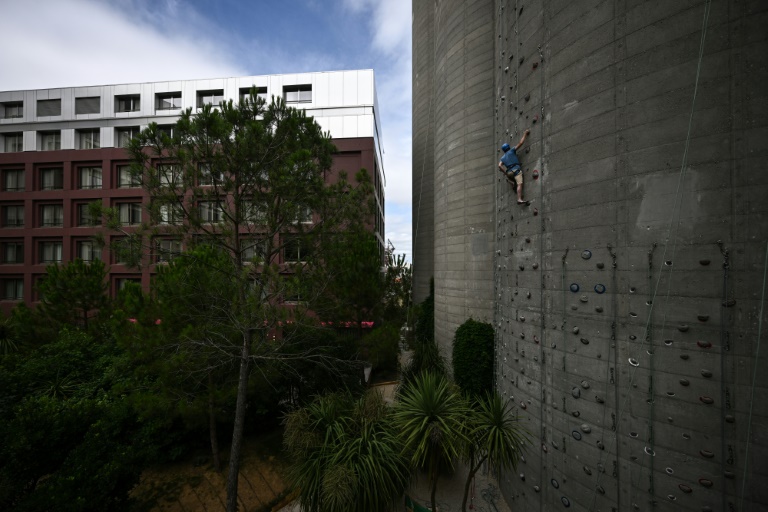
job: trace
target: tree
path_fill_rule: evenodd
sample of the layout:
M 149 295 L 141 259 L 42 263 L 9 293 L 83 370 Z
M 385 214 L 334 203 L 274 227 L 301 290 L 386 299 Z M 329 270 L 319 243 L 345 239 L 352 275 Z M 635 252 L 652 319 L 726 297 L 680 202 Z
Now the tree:
M 85 262 L 80 259 L 76 259 L 64 265 L 53 264 L 46 267 L 47 275 L 38 283 L 38 290 L 41 296 L 41 303 L 39 307 L 41 313 L 60 325 L 80 326 L 87 330 L 89 326 L 89 320 L 107 305 L 107 292 L 108 288 L 107 271 L 103 262 L 97 259 L 91 262 Z
M 409 454 L 411 462 L 415 467 L 426 468 L 430 481 L 432 510 L 436 510 L 435 501 L 439 465 L 447 462 L 451 467 L 461 454 L 466 442 L 467 420 L 470 408 L 455 387 L 445 376 L 429 373 L 422 373 L 410 383 L 406 384 L 395 407 L 394 420 L 404 446 L 405 453 Z
M 454 338 L 452 356 L 453 376 L 456 383 L 466 394 L 473 398 L 479 397 L 493 389 L 494 335 L 493 327 L 489 323 L 478 322 L 470 318 L 457 329 Z
M 514 409 L 510 400 L 505 401 L 496 393 L 489 393 L 482 398 L 475 401 L 470 421 L 471 429 L 467 437 L 466 458 L 469 468 L 462 505 L 462 511 L 466 512 L 466 507 L 471 481 L 484 462 L 488 461 L 491 468 L 498 474 L 503 470 L 514 468 L 520 459 L 528 435 L 513 414 Z
M 401 453 L 401 446 L 392 422 L 392 410 L 383 401 L 381 394 L 374 390 L 367 393 L 355 402 L 349 394 L 335 394 L 319 397 L 305 407 L 294 411 L 286 416 L 285 445 L 293 460 L 289 470 L 289 476 L 295 488 L 299 489 L 299 500 L 303 510 L 314 512 L 355 512 L 360 511 L 383 512 L 391 510 L 408 485 L 410 474 L 407 460 Z
M 386 272 L 384 278 L 383 316 L 385 322 L 389 322 L 399 326 L 403 324 L 406 320 L 406 315 L 410 302 L 412 283 L 412 269 L 411 265 L 406 263 L 404 254 L 396 255 L 388 251 Z
M 220 319 L 209 325 L 208 334 L 201 342 L 216 349 L 219 366 L 238 365 L 237 393 L 227 486 L 227 511 L 236 511 L 238 478 L 249 378 L 254 362 L 281 359 L 288 351 L 290 336 L 278 336 L 282 324 L 306 321 L 306 306 L 328 283 L 311 281 L 314 267 L 323 263 L 322 238 L 365 223 L 371 214 L 370 181 L 364 171 L 357 174 L 357 186 L 352 186 L 343 173 L 328 181 L 334 148 L 329 137 L 306 113 L 287 106 L 279 97 L 266 104 L 252 88 L 251 95 L 238 104 L 227 102 L 214 109 L 208 104 L 193 116 L 191 108 L 181 114 L 171 138 L 153 122 L 127 148 L 132 159 L 131 172 L 152 199 L 149 208 L 151 224 L 135 231 L 121 226 L 120 211 L 105 210 L 108 227 L 121 230 L 125 236 L 114 249 L 131 256 L 134 264 L 144 264 L 149 260 L 142 248 L 151 247 L 159 257 L 171 257 L 178 242 L 191 246 L 209 244 L 219 248 L 230 261 L 225 278 L 232 282 L 231 292 L 210 295 L 207 306 L 220 312 Z M 304 353 L 285 356 L 286 360 L 323 361 L 328 357 L 322 347 L 309 347 Z

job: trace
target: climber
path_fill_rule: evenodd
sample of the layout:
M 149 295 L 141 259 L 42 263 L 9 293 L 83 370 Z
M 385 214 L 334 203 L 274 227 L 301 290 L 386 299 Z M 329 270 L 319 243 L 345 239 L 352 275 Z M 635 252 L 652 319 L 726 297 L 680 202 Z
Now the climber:
M 523 199 L 523 177 L 521 165 L 516 153 L 524 143 L 531 130 L 526 129 L 518 144 L 514 147 L 510 147 L 509 143 L 505 143 L 500 147 L 504 154 L 498 164 L 499 169 L 517 189 L 517 204 L 528 206 L 530 202 Z

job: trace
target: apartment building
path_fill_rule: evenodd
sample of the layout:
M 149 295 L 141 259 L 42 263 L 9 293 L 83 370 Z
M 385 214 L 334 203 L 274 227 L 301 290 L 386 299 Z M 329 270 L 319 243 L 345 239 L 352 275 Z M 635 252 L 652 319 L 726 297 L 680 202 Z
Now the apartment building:
M 377 210 L 371 227 L 384 250 L 384 173 L 377 103 L 373 70 L 345 71 L 143 83 L 0 92 L 0 309 L 7 311 L 21 300 L 32 305 L 37 299 L 35 285 L 50 263 L 64 263 L 79 258 L 87 261 L 101 259 L 110 266 L 110 287 L 113 294 L 128 281 L 140 282 L 146 289 L 161 255 L 183 250 L 178 242 L 169 241 L 153 260 L 139 270 L 129 267 L 107 249 L 115 233 L 108 233 L 89 214 L 89 203 L 100 200 L 106 206 L 117 208 L 124 226 L 137 225 L 149 219 L 145 208 L 150 199 L 128 171 L 128 155 L 122 146 L 153 121 L 170 133 L 183 110 L 242 98 L 255 86 L 262 97 L 281 96 L 288 104 L 305 110 L 332 138 L 337 149 L 331 170 L 351 175 L 365 167 L 374 186 Z M 103 248 L 92 239 L 97 232 L 105 233 L 107 245 Z M 289 249 L 281 256 L 284 262 L 298 257 Z

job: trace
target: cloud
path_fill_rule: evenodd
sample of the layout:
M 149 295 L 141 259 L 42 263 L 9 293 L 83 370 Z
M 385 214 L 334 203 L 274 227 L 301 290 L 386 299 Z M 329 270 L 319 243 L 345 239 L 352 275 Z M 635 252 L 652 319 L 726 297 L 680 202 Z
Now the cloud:
M 0 52 L 0 67 L 3 71 L 0 89 L 11 90 L 149 81 L 173 80 L 245 74 L 224 48 L 205 36 L 203 31 L 190 28 L 202 25 L 202 20 L 191 20 L 192 11 L 177 9 L 174 2 L 155 5 L 150 13 L 141 3 L 127 2 L 119 9 L 106 3 L 87 0 L 37 0 L 33 2 L 8 2 L 3 8 L 4 19 L 15 22 L 5 23 L 0 34 L 0 44 L 3 48 L 16 50 Z M 172 25 L 187 23 L 186 30 L 162 28 L 147 22 L 151 18 L 173 20 Z M 126 8 L 132 15 L 126 16 Z

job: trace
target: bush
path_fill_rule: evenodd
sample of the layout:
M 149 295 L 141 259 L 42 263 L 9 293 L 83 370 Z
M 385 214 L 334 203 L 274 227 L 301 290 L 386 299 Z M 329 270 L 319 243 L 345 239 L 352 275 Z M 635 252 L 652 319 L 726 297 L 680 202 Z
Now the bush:
M 493 365 L 494 333 L 493 328 L 490 324 L 479 322 L 469 319 L 457 329 L 453 344 L 453 369 L 455 381 L 464 392 L 473 397 L 478 397 L 487 392 L 491 392 L 493 385 Z
M 372 365 L 374 370 L 391 371 L 397 371 L 399 351 L 399 331 L 394 325 L 387 324 L 377 328 L 363 339 L 362 343 L 368 350 L 368 360 Z

